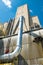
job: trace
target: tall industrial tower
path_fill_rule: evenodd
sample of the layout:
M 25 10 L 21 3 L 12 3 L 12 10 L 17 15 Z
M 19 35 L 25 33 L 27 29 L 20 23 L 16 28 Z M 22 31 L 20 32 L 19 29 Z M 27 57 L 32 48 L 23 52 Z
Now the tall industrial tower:
M 3 27 L 6 33 L 6 36 L 1 39 L 0 39 L 0 48 L 1 48 L 2 40 L 3 40 L 3 44 L 4 46 L 3 46 L 3 49 L 1 49 L 1 52 L 3 52 L 5 54 L 6 49 L 9 49 L 9 53 L 12 53 L 13 54 L 12 52 L 15 50 L 16 47 L 22 46 L 22 48 L 21 50 L 20 53 L 18 53 L 19 50 L 17 51 L 17 54 L 20 54 L 17 56 L 17 60 L 14 59 L 14 65 L 42 65 L 43 64 L 43 59 L 42 58 L 43 57 L 43 35 L 41 36 L 41 34 L 39 34 L 43 32 L 43 29 L 41 29 L 41 26 L 39 20 L 37 16 L 33 16 L 33 17 L 31 17 L 29 12 L 27 4 L 23 5 L 17 8 L 17 11 L 15 17 L 13 20 L 11 20 L 7 23 L 4 24 Z M 18 44 L 16 44 L 18 39 L 20 43 L 21 37 L 20 37 L 20 34 L 19 37 L 18 37 L 18 34 L 21 32 L 18 33 L 18 31 L 20 31 L 19 24 L 20 23 L 19 18 L 22 16 L 23 16 L 24 18 L 22 21 L 23 22 L 23 32 L 21 33 L 22 34 L 22 44 L 21 45 L 19 45 L 19 43 Z M 6 56 L 6 58 L 12 58 L 13 56 L 11 57 L 11 54 L 10 55 L 9 54 Z M 5 55 L 4 56 L 1 56 L 1 59 L 3 59 L 3 58 Z M 16 38 L 18 37 L 19 39 Z M 9 35 L 7 36 L 7 35 Z M 9 41 L 9 40 L 11 40 Z M 6 42 L 6 41 L 8 41 Z M 17 50 L 18 48 L 16 50 Z M 3 51 L 4 50 L 4 52 Z M 16 56 L 16 54 L 15 55 Z M 22 28 L 21 28 L 22 29 Z M 20 39 L 20 40 L 19 40 Z M 18 46 L 17 46 L 18 45 Z M 15 52 L 16 53 L 16 52 Z M 15 58 L 15 57 L 14 57 Z M 8 61 L 8 60 L 7 60 Z M 9 64 L 10 65 L 10 64 Z M 12 64 L 11 65 L 12 65 Z

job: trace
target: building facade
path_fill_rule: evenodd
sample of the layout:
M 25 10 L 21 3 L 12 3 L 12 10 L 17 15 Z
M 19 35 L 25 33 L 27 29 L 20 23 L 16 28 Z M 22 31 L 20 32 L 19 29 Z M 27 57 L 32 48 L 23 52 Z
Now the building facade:
M 33 42 L 34 38 L 35 37 L 31 36 L 31 32 L 30 34 L 28 33 L 24 34 L 23 33 L 22 44 L 22 48 L 21 52 L 17 58 L 18 58 L 18 62 L 15 62 L 15 65 L 42 65 L 43 63 L 43 59 L 42 61 L 38 60 L 38 59 L 43 57 L 43 48 L 41 44 L 41 42 Z M 19 22 L 19 18 L 20 16 L 24 16 L 23 28 L 23 32 L 30 31 L 31 30 L 40 29 L 41 27 L 39 20 L 37 16 L 31 17 L 29 13 L 27 4 L 24 5 L 19 7 L 18 6 L 15 18 L 15 20 L 13 20 L 13 24 L 11 21 L 12 24 L 10 24 L 14 26 L 13 27 L 8 27 L 8 30 L 10 28 L 11 32 L 12 30 L 11 34 L 18 34 L 19 27 L 18 29 Z M 12 40 L 12 45 L 11 43 L 9 49 L 10 51 L 8 52 L 11 52 L 15 49 L 17 41 L 17 36 L 15 36 L 14 43 Z M 4 52 L 5 54 L 6 46 L 7 45 L 9 44 L 7 44 L 5 45 L 4 43 L 5 50 L 4 48 Z M 35 35 L 37 32 L 37 31 L 34 33 Z M 7 32 L 7 27 L 6 30 Z M 8 35 L 7 33 L 6 35 Z M 7 26 L 8 26 L 8 25 L 7 24 Z M 40 32 L 38 32 L 38 33 L 39 33 Z

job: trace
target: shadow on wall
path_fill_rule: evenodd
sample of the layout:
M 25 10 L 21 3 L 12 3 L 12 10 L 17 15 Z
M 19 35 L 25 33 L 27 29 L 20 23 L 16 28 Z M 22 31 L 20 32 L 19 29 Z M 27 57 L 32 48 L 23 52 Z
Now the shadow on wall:
M 0 40 L 0 55 L 4 54 L 4 44 L 3 40 Z
M 43 39 L 41 43 L 42 45 L 42 49 L 43 47 Z
M 43 49 L 43 38 L 39 36 L 40 37 L 36 37 L 33 41 L 34 43 L 35 41 L 38 45 L 40 42 Z
M 18 65 L 28 65 L 24 58 L 20 55 L 18 57 Z

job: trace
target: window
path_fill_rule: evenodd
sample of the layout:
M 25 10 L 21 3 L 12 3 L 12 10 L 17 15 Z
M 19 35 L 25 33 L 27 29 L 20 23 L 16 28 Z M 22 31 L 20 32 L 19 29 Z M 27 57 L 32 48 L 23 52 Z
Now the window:
M 34 27 L 36 28 L 40 28 L 40 26 L 36 23 L 34 23 Z
M 34 30 L 34 27 L 31 27 L 31 30 Z
M 40 28 L 40 26 L 38 25 L 36 26 L 34 27 L 36 28 Z

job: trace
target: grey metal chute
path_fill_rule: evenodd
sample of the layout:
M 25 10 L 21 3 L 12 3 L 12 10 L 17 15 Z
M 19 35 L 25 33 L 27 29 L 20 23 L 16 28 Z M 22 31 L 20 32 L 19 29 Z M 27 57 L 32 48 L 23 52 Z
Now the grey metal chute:
M 23 21 L 24 17 L 22 15 L 19 19 L 19 26 L 18 37 L 16 46 L 17 46 L 13 52 L 11 53 L 6 54 L 2 55 L 0 55 L 0 60 L 5 60 L 5 61 L 10 59 L 14 59 L 13 58 L 18 56 L 22 48 L 22 37 L 23 25 Z M 1 39 L 0 40 L 2 40 L 5 44 L 7 42 L 10 37 L 9 38 Z M 14 37 L 14 36 L 13 35 L 13 37 Z M 11 36 L 11 38 L 12 38 L 12 37 Z

